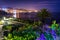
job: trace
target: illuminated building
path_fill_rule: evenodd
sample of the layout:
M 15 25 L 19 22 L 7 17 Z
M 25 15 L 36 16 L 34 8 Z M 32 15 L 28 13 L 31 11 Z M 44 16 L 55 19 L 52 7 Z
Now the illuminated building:
M 17 18 L 16 17 L 16 10 L 12 10 L 15 11 L 13 13 L 13 17 Z
M 13 13 L 13 11 L 14 13 L 13 8 L 7 8 L 7 12 L 9 13 Z
M 16 9 L 8 7 L 9 8 L 0 8 L 0 10 L 2 10 L 8 13 L 12 14 L 13 17 L 18 18 L 32 18 L 32 19 L 34 18 L 30 16 L 34 16 L 32 15 L 39 11 L 35 10 L 31 10 L 21 9 Z
M 20 18 L 20 13 L 16 13 L 16 18 Z
M 7 12 L 7 8 L 2 8 L 3 11 Z

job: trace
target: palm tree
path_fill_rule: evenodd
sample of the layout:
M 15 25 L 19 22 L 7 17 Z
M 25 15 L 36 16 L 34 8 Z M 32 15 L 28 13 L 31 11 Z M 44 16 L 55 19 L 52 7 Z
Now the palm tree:
M 40 9 L 42 10 L 38 12 L 37 15 L 37 16 L 40 20 L 41 21 L 43 22 L 41 23 L 45 23 L 45 19 L 49 18 L 50 19 L 51 19 L 51 15 L 48 11 L 47 9 Z

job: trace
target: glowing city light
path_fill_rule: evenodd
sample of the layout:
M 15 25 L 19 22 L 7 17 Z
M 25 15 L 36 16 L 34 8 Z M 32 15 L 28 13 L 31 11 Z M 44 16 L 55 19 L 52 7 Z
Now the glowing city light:
M 33 11 L 30 10 L 27 12 L 31 13 Z
M 6 8 L 2 8 L 3 11 L 6 11 L 8 9 Z
M 21 14 L 23 11 L 20 11 Z
M 13 10 L 14 15 L 12 16 L 16 18 L 16 10 Z
M 36 9 L 34 12 L 38 12 Z

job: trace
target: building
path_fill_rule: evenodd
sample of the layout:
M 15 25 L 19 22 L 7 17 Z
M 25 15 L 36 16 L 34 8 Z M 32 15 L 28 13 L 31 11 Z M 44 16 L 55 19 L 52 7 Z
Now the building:
M 30 19 L 31 18 L 32 20 L 35 14 L 35 13 L 39 12 L 36 10 L 32 10 L 20 9 L 16 9 L 8 7 L 9 8 L 0 8 L 0 10 L 2 10 L 8 13 L 12 14 L 12 16 L 16 18 L 20 18 L 25 19 L 23 18 Z
M 16 14 L 16 18 L 24 19 L 25 20 L 29 19 L 30 20 L 38 20 L 36 18 L 38 17 L 36 15 L 38 14 L 35 12 L 30 13 L 26 12 L 28 13 L 18 13 Z

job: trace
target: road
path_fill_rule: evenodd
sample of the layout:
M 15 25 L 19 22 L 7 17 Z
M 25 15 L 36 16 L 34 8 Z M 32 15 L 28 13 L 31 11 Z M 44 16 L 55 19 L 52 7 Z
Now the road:
M 2 29 L 3 25 L 0 25 L 0 40 L 2 40 L 3 33 Z

